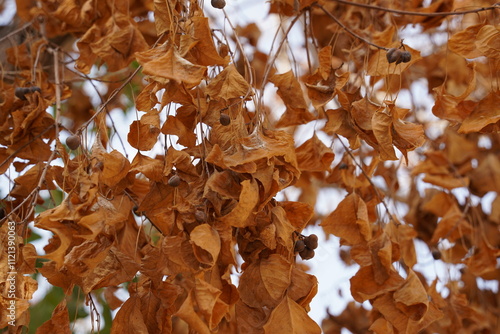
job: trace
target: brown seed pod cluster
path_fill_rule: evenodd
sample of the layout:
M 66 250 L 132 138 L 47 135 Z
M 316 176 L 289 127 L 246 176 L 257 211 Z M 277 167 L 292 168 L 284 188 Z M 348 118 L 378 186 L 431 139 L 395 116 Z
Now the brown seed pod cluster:
M 313 234 L 312 234 L 308 236 L 302 236 L 301 234 L 300 238 L 295 242 L 294 252 L 299 253 L 299 255 L 303 260 L 308 260 L 314 257 L 315 253 L 315 251 L 314 251 L 318 246 L 318 239 L 317 235 Z
M 66 144 L 70 150 L 76 150 L 81 144 L 81 140 L 79 136 L 77 135 L 70 135 L 66 140 Z
M 33 86 L 31 87 L 16 87 L 15 90 L 15 96 L 24 101 L 28 100 L 27 99 L 25 95 L 28 94 L 30 94 L 37 91 L 37 92 L 41 92 L 41 89 L 37 86 Z
M 226 3 L 226 1 L 224 0 L 211 0 L 211 5 L 215 8 L 219 9 L 223 9 L 225 7 Z
M 411 59 L 411 55 L 409 51 L 398 49 L 400 48 L 392 48 L 388 50 L 386 56 L 389 63 L 396 63 L 396 65 L 402 62 L 405 63 L 409 62 Z

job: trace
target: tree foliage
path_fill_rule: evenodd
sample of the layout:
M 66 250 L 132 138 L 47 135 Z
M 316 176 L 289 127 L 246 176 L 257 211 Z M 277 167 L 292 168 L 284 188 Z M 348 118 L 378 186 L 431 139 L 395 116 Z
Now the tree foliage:
M 269 6 L 259 3 L 259 10 L 269 9 L 269 19 L 279 23 L 269 53 L 260 49 L 267 32 L 256 22 L 236 25 L 238 12 L 227 10 L 233 3 L 172 0 L 87 1 L 63 0 L 41 1 L 17 0 L 17 16 L 1 40 L 3 46 L 0 127 L 0 169 L 9 191 L 2 196 L 1 240 L 7 240 L 11 226 L 15 226 L 16 265 L 9 267 L 7 242 L 0 258 L 2 272 L 15 272 L 15 298 L 8 297 L 8 275 L 0 278 L 1 327 L 8 327 L 7 307 L 15 300 L 16 324 L 7 328 L 15 334 L 27 328 L 38 333 L 71 333 L 79 310 L 72 297 L 84 298 L 98 324 L 115 333 L 320 333 L 322 328 L 307 315 L 319 284 L 301 259 L 314 259 L 317 237 L 303 232 L 308 225 L 320 225 L 326 234 L 340 238 L 345 262 L 360 267 L 350 281 L 353 300 L 340 315 L 329 315 L 321 325 L 325 333 L 339 333 L 342 327 L 357 333 L 482 333 L 498 331 L 499 295 L 477 282 L 485 280 L 498 283 L 500 247 L 499 101 L 500 31 L 498 6 L 487 0 L 388 1 L 328 0 L 271 0 Z M 30 301 L 37 288 L 37 274 L 66 295 L 49 302 L 54 312 L 43 324 L 36 325 Z M 460 275 L 445 282 L 427 280 L 417 268 L 416 239 L 446 268 L 460 268 Z M 314 210 L 321 191 L 338 188 L 344 199 L 324 217 Z M 33 246 L 39 228 L 52 233 L 42 250 Z M 404 40 L 411 28 L 419 32 L 420 48 Z M 280 195 L 292 186 L 301 192 L 296 202 Z M 135 117 L 129 124 L 119 124 L 117 109 Z M 433 108 L 426 109 L 421 96 L 430 98 Z M 306 127 L 315 128 L 306 138 L 299 136 Z M 425 87 L 429 92 L 415 94 L 417 87 Z M 96 304 L 106 307 L 100 315 Z M 370 310 L 358 303 L 370 302 Z

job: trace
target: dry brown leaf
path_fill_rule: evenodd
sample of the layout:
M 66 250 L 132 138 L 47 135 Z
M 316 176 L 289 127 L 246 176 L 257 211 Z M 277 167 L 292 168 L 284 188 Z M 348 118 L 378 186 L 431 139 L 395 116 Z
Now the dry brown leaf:
M 436 100 L 432 108 L 433 114 L 439 118 L 448 120 L 454 122 L 462 122 L 472 111 L 475 107 L 475 103 L 471 101 L 466 100 L 475 89 L 476 87 L 476 71 L 474 62 L 467 65 L 470 69 L 471 73 L 468 80 L 468 84 L 464 92 L 457 96 L 452 95 L 447 92 L 445 83 L 438 87 L 433 88 L 436 95 Z
M 288 219 L 297 232 L 299 232 L 303 230 L 313 216 L 314 215 L 314 211 L 312 206 L 308 204 L 301 202 L 284 201 L 280 201 L 279 205 L 283 207 Z
M 257 206 L 259 202 L 259 191 L 257 182 L 253 179 L 251 180 L 245 180 L 241 182 L 241 187 L 242 187 L 238 202 L 234 208 L 226 215 L 220 218 L 220 221 L 226 224 L 236 227 L 245 227 L 255 225 L 255 221 L 252 219 L 254 211 Z
M 139 150 L 151 150 L 158 141 L 158 136 L 160 132 L 160 123 L 159 110 L 153 109 L 141 117 L 140 121 L 134 121 L 130 126 L 130 130 L 128 134 L 127 139 L 131 146 Z
M 448 48 L 452 51 L 460 55 L 465 58 L 471 59 L 476 58 L 483 54 L 477 49 L 476 42 L 478 33 L 485 24 L 477 24 L 469 27 L 453 35 L 448 41 Z
M 380 111 L 373 114 L 372 121 L 373 134 L 377 140 L 379 146 L 378 148 L 380 151 L 380 158 L 383 160 L 397 160 L 397 156 L 395 155 L 395 151 L 393 145 L 392 128 L 393 124 L 393 120 L 392 116 L 383 111 Z
M 307 110 L 308 108 L 302 92 L 302 88 L 291 70 L 282 74 L 276 74 L 269 79 L 278 89 L 278 93 L 286 107 L 286 110 L 276 125 L 276 127 L 283 127 L 304 124 L 316 118 Z
M 263 326 L 264 332 L 270 334 L 275 333 L 308 334 L 321 333 L 321 329 L 307 314 L 304 308 L 292 300 L 290 297 L 286 296 L 276 308 L 272 311 L 266 324 Z
M 343 243 L 350 245 L 354 245 L 366 242 L 371 239 L 371 230 L 368 218 L 368 213 L 366 203 L 357 194 L 353 193 L 344 198 L 343 200 L 334 211 L 325 218 L 319 226 L 322 226 L 325 232 L 333 234 L 341 238 Z
M 176 135 L 178 138 L 177 142 L 182 145 L 188 147 L 194 147 L 196 143 L 196 135 L 193 130 L 188 128 L 175 116 L 169 115 L 166 121 L 161 128 L 161 132 L 168 135 Z
M 446 239 L 453 243 L 464 236 L 469 235 L 472 231 L 472 227 L 469 223 L 465 218 L 463 213 L 456 205 L 452 205 L 443 217 L 439 222 L 431 240 L 431 243 L 437 243 L 441 239 Z
M 207 66 L 212 66 L 216 65 L 225 66 L 229 63 L 229 57 L 222 58 L 217 51 L 213 42 L 212 33 L 209 24 L 209 19 L 201 16 L 194 16 L 191 18 L 192 22 L 191 33 L 196 42 L 194 46 L 190 51 L 191 56 L 195 58 L 196 64 Z
M 491 91 L 485 98 L 481 99 L 472 111 L 464 120 L 458 131 L 460 133 L 464 133 L 479 132 L 488 125 L 496 123 L 500 120 L 500 113 L 498 109 L 500 102 L 500 92 L 496 91 Z M 499 40 L 500 38 L 500 32 L 499 34 Z
M 201 313 L 206 320 L 210 329 L 215 330 L 223 318 L 225 317 L 229 310 L 229 306 L 219 298 L 223 292 L 210 284 L 200 279 L 196 279 L 196 283 L 194 291 L 194 298 L 196 302 L 197 313 Z
M 82 72 L 88 74 L 97 57 L 100 58 L 108 65 L 110 71 L 115 71 L 127 66 L 134 58 L 134 53 L 146 50 L 148 46 L 142 34 L 139 30 L 135 21 L 131 18 L 121 13 L 117 13 L 111 17 L 101 26 L 97 23 L 92 26 L 82 37 L 77 44 L 80 51 L 80 56 L 76 62 L 76 67 Z
M 287 292 L 287 296 L 293 300 L 298 304 L 308 311 L 310 307 L 309 306 L 312 300 L 318 292 L 318 281 L 316 277 L 312 275 L 306 273 L 301 269 L 296 267 L 292 269 L 291 279 L 291 283 L 289 287 Z
M 191 231 L 190 235 L 190 239 L 193 243 L 194 247 L 194 253 L 199 262 L 212 266 L 215 265 L 220 252 L 221 246 L 221 242 L 217 231 L 207 224 L 203 224 L 196 227 Z
M 164 165 L 161 160 L 151 158 L 142 154 L 139 151 L 131 163 L 130 170 L 131 173 L 141 173 L 145 176 L 151 181 L 160 181 L 163 177 L 163 171 Z
M 36 334 L 46 334 L 59 333 L 63 334 L 65 333 L 69 334 L 72 333 L 70 326 L 69 315 L 65 299 L 63 299 L 56 307 L 53 312 L 51 318 L 45 322 L 36 330 Z
M 329 148 L 314 134 L 312 138 L 309 139 L 296 149 L 297 160 L 299 167 L 302 171 L 309 171 L 318 172 L 331 170 L 330 169 L 335 156 L 332 150 Z
M 413 270 L 410 270 L 406 281 L 401 288 L 394 292 L 393 296 L 397 308 L 401 311 L 410 319 L 416 321 L 420 321 L 429 309 L 429 299 L 425 289 L 420 280 Z
M 245 79 L 237 70 L 235 66 L 232 64 L 228 66 L 212 80 L 211 80 L 206 89 L 206 94 L 215 99 L 221 99 L 227 101 L 237 98 L 247 97 L 252 94 L 251 86 L 249 84 Z
M 367 300 L 371 300 L 377 297 L 398 289 L 404 284 L 405 280 L 392 268 L 388 273 L 387 279 L 382 284 L 378 284 L 375 279 L 375 272 L 373 266 L 366 266 L 360 268 L 354 277 L 350 278 L 351 288 L 351 293 L 354 299 L 359 302 L 363 302 Z
M 291 282 L 291 278 L 292 264 L 287 261 L 281 256 L 277 254 L 272 254 L 266 259 L 261 259 L 255 263 L 251 263 L 244 271 L 240 278 L 239 287 L 241 300 L 250 307 L 260 308 L 265 306 L 271 308 L 276 307 L 282 300 Z
M 142 312 L 141 314 L 142 301 L 136 296 L 131 296 L 122 306 L 116 315 L 112 325 L 111 332 L 113 334 L 130 334 L 134 333 L 141 334 L 149 334 Z
M 477 48 L 482 54 L 484 56 L 491 58 L 500 59 L 500 31 L 497 26 L 489 25 L 484 25 L 479 31 L 475 37 L 475 44 Z
M 178 83 L 182 83 L 190 88 L 199 84 L 205 75 L 206 67 L 204 66 L 194 64 L 181 57 L 175 47 L 168 47 L 164 45 L 150 50 L 138 53 L 136 55 L 138 61 L 143 67 L 143 73 L 159 80 L 163 83 L 166 82 L 165 79 L 172 80 Z

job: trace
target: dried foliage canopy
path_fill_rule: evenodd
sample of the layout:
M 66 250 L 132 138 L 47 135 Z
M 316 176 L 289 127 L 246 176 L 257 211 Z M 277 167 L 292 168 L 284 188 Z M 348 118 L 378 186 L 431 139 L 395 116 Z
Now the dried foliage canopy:
M 355 333 L 498 333 L 499 296 L 480 280 L 499 285 L 500 229 L 500 7 L 490 0 L 384 1 L 338 0 L 273 0 L 257 4 L 279 26 L 270 49 L 262 46 L 268 33 L 258 22 L 240 23 L 234 1 L 142 0 L 117 1 L 17 0 L 17 12 L 11 24 L 1 28 L 2 72 L 0 99 L 0 171 L 2 175 L 0 281 L 0 326 L 18 334 L 29 328 L 37 333 L 71 333 L 76 317 L 75 304 L 84 301 L 97 325 L 119 334 L 134 333 L 339 333 L 343 327 Z M 342 260 L 359 268 L 349 282 L 353 300 L 340 315 L 330 315 L 319 325 L 309 316 L 311 302 L 318 291 L 318 281 L 302 261 L 324 251 L 304 230 L 311 225 L 321 226 L 326 235 L 340 239 Z M 30 302 L 41 278 L 63 292 L 41 324 Z M 446 280 L 430 279 L 420 269 L 415 243 L 442 266 L 459 274 Z M 338 206 L 316 200 L 333 188 L 340 197 Z M 42 229 L 50 236 L 41 249 L 32 244 Z M 118 313 L 100 319 L 97 304 Z M 15 326 L 8 322 L 8 305 L 15 304 Z M 290 186 L 299 194 L 297 201 L 288 200 Z M 324 205 L 331 208 L 326 215 L 314 209 Z M 418 29 L 420 38 L 409 38 L 411 28 Z M 82 298 L 71 299 L 76 287 Z M 359 303 L 370 302 L 370 310 Z

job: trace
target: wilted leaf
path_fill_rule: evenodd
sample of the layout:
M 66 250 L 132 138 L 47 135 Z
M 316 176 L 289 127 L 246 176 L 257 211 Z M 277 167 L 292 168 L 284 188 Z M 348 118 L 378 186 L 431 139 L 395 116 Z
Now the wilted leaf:
M 281 98 L 286 106 L 286 110 L 276 125 L 276 127 L 283 127 L 308 123 L 316 117 L 307 110 L 307 105 L 303 96 L 302 90 L 300 85 L 291 70 L 283 74 L 276 74 L 269 79 L 278 89 L 278 94 Z
M 127 139 L 131 146 L 139 150 L 151 150 L 158 141 L 158 136 L 160 132 L 159 128 L 160 124 L 159 111 L 154 109 L 141 117 L 140 121 L 134 121 L 130 126 L 130 130 Z
M 365 242 L 371 239 L 371 230 L 368 218 L 368 213 L 366 203 L 355 193 L 353 193 L 344 198 L 344 199 L 333 212 L 324 219 L 320 225 L 322 226 L 325 232 L 333 234 L 341 238 L 346 244 L 353 245 Z
M 500 59 L 500 30 L 496 27 L 492 25 L 484 25 L 479 31 L 477 35 L 475 40 L 475 44 L 478 50 L 486 57 Z
M 210 225 L 206 224 L 201 224 L 193 229 L 193 231 L 191 231 L 190 238 L 194 245 L 204 251 L 202 254 L 197 248 L 194 249 L 194 253 L 198 260 L 199 261 L 213 266 L 219 255 L 221 247 L 221 242 L 217 231 L 213 229 Z M 208 258 L 205 254 L 209 255 Z
M 240 194 L 238 203 L 227 215 L 223 216 L 220 220 L 225 223 L 232 226 L 237 227 L 244 227 L 254 225 L 255 223 L 251 218 L 254 210 L 258 204 L 259 200 L 258 186 L 256 181 L 252 179 L 253 180 L 245 180 L 241 182 L 242 189 Z
M 478 24 L 466 28 L 466 29 L 455 34 L 448 40 L 448 46 L 450 50 L 466 58 L 476 58 L 482 55 L 479 49 L 477 49 L 476 42 L 478 33 L 485 24 Z
M 233 64 L 228 66 L 212 80 L 211 80 L 206 89 L 206 93 L 211 97 L 215 99 L 222 99 L 226 101 L 236 98 L 246 97 L 252 94 L 251 86 L 249 84 L 237 70 Z
M 297 159 L 299 167 L 302 171 L 326 171 L 330 170 L 331 166 L 335 156 L 332 150 L 325 145 L 316 135 L 312 135 L 314 136 L 308 140 L 296 149 Z
M 143 73 L 151 76 L 154 78 L 160 78 L 172 80 L 178 83 L 183 83 L 188 87 L 192 87 L 198 85 L 201 81 L 205 74 L 206 70 L 206 66 L 197 65 L 193 64 L 180 56 L 175 47 L 160 46 L 156 48 L 136 54 L 137 60 L 143 67 Z
M 130 334 L 134 333 L 139 334 L 149 334 L 148 330 L 144 320 L 143 314 L 141 312 L 141 300 L 136 296 L 132 296 L 125 302 L 117 313 L 113 322 L 111 330 L 111 334 Z
M 46 334 L 59 333 L 63 334 L 65 333 L 69 334 L 72 333 L 70 326 L 69 315 L 65 299 L 63 299 L 56 307 L 52 313 L 51 318 L 45 322 L 36 330 L 36 334 Z
M 270 334 L 275 333 L 306 334 L 310 334 L 321 333 L 321 329 L 307 314 L 304 308 L 296 303 L 290 298 L 287 295 L 276 308 L 271 313 L 267 322 L 264 326 L 264 332 Z
M 195 146 L 196 142 L 196 135 L 192 129 L 188 129 L 176 116 L 169 115 L 166 121 L 161 128 L 161 132 L 165 134 L 178 136 L 178 143 L 182 145 L 187 147 L 191 147 Z
M 379 145 L 380 153 L 380 158 L 383 160 L 397 160 L 394 149 L 393 145 L 392 130 L 393 120 L 391 116 L 384 112 L 381 111 L 374 114 L 372 120 L 372 124 L 373 132 L 377 141 Z
M 244 271 L 240 278 L 239 288 L 241 300 L 246 304 L 251 307 L 259 308 L 265 306 L 273 308 L 279 304 L 291 282 L 291 277 L 292 265 L 278 254 L 272 254 L 266 259 L 262 259 L 249 265 Z
M 176 315 L 182 319 L 194 330 L 199 334 L 210 334 L 211 332 L 202 317 L 196 309 L 197 307 L 195 300 L 195 296 L 192 290 L 191 290 L 177 312 Z
M 424 316 L 428 310 L 429 306 L 429 299 L 425 289 L 420 280 L 413 270 L 410 270 L 406 281 L 401 288 L 396 291 L 393 296 L 396 303 L 396 307 L 400 310 L 410 319 L 416 321 L 420 321 Z
M 134 53 L 146 50 L 148 46 L 142 34 L 137 27 L 137 23 L 131 18 L 121 13 L 117 13 L 111 17 L 101 26 L 96 22 L 82 37 L 77 44 L 80 51 L 80 56 L 76 63 L 77 68 L 84 73 L 88 74 L 97 57 L 101 58 L 108 66 L 110 71 L 115 71 L 127 66 L 134 58 Z
M 464 119 L 462 124 L 458 131 L 460 133 L 464 133 L 479 132 L 485 127 L 490 124 L 497 123 L 500 119 L 500 114 L 499 110 L 500 100 L 500 92 L 498 91 L 491 92 L 477 104 L 470 114 Z M 499 34 L 499 40 L 500 38 L 500 32 Z
M 355 300 L 361 303 L 367 300 L 371 300 L 388 292 L 397 290 L 404 284 L 405 280 L 393 269 L 388 272 L 387 279 L 382 284 L 378 284 L 375 279 L 373 266 L 366 266 L 359 269 L 355 276 L 350 279 L 351 287 L 351 294 Z

